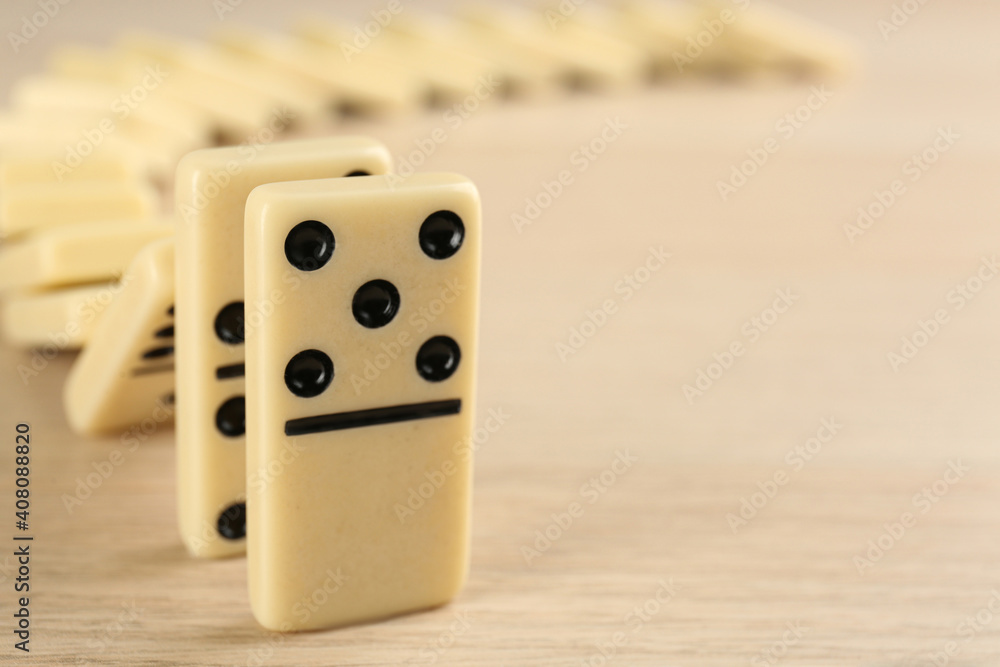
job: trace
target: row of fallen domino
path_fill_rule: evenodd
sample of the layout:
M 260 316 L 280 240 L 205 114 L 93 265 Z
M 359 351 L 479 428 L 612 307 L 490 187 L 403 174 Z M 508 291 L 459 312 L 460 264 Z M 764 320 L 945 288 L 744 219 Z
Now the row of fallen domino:
M 9 343 L 71 350 L 82 346 L 116 289 L 114 282 L 140 246 L 172 233 L 162 222 L 164 207 L 156 185 L 169 189 L 176 161 L 188 151 L 217 143 L 240 143 L 273 131 L 318 122 L 333 109 L 384 116 L 407 111 L 429 102 L 448 105 L 474 94 L 484 77 L 492 76 L 507 94 L 532 95 L 567 85 L 612 88 L 635 84 L 651 72 L 699 75 L 710 73 L 784 73 L 830 75 L 848 70 L 853 59 L 843 42 L 815 26 L 756 2 L 671 5 L 639 0 L 614 9 L 586 6 L 570 11 L 563 7 L 533 16 L 481 5 L 449 19 L 412 16 L 412 11 L 351 30 L 328 21 L 312 20 L 288 37 L 233 29 L 208 44 L 192 44 L 148 35 L 127 37 L 109 51 L 70 47 L 55 53 L 48 73 L 18 81 L 11 92 L 12 110 L 0 116 L 0 233 L 8 241 L 0 253 L 0 288 L 4 295 L 0 325 Z
M 194 150 L 171 169 L 183 153 L 221 137 L 231 142 L 262 122 L 266 104 L 290 104 L 299 119 L 333 106 L 384 112 L 429 94 L 437 103 L 464 95 L 486 69 L 434 66 L 443 43 L 406 23 L 381 41 L 375 70 L 347 68 L 332 81 L 337 28 L 314 23 L 306 31 L 313 43 L 262 36 L 227 37 L 220 46 L 198 47 L 153 40 L 129 41 L 110 57 L 59 56 L 56 69 L 77 82 L 45 78 L 16 87 L 17 127 L 37 130 L 1 147 L 0 224 L 10 239 L 0 250 L 0 285 L 21 294 L 5 301 L 5 327 L 11 339 L 43 348 L 20 371 L 26 381 L 39 372 L 49 351 L 85 345 L 65 384 L 65 405 L 70 426 L 82 433 L 148 434 L 177 413 L 179 523 L 184 543 L 196 558 L 248 554 L 252 608 L 261 624 L 276 631 L 330 627 L 442 604 L 458 593 L 467 569 L 470 471 L 478 291 L 480 211 L 477 190 L 464 178 L 444 174 L 390 175 L 389 151 L 373 140 L 347 137 Z M 104 76 L 120 85 L 131 71 L 156 79 L 155 62 L 169 63 L 170 96 L 149 97 L 117 132 L 106 131 L 98 150 L 54 174 L 52 150 L 79 136 L 114 87 L 93 82 Z M 479 63 L 471 44 L 487 45 L 505 84 L 517 89 L 540 80 L 514 67 L 543 61 L 524 31 L 493 10 L 470 42 L 459 63 Z M 568 67 L 545 74 L 575 85 L 621 81 L 622 68 L 595 45 L 625 47 L 588 27 L 581 16 L 556 33 L 577 36 Z M 176 224 L 153 221 L 158 207 L 148 181 L 174 182 Z M 388 53 L 402 39 L 417 69 L 400 73 L 401 61 Z M 407 494 L 428 484 L 433 488 L 415 500 Z M 327 44 L 326 60 L 313 59 L 322 42 Z

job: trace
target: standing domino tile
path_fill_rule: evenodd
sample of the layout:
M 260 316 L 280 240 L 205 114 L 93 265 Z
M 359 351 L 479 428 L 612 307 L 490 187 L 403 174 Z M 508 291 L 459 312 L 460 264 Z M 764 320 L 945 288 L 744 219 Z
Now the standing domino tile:
M 459 592 L 467 573 L 471 486 L 471 451 L 468 446 L 473 422 L 481 224 L 478 192 L 469 180 L 450 174 L 417 174 L 401 182 L 391 176 L 272 184 L 255 189 L 247 202 L 246 290 L 254 309 L 282 297 L 271 316 L 249 331 L 247 352 L 248 446 L 248 561 L 251 604 L 257 620 L 269 630 L 308 630 L 360 622 L 443 604 Z M 407 509 L 407 494 L 437 474 L 446 479 L 418 511 Z M 342 572 L 347 582 L 318 607 L 313 596 L 332 572 Z M 294 612 L 307 603 L 316 611 L 305 616 Z M 377 378 L 367 369 L 377 363 Z
M 178 343 L 183 352 L 178 361 L 178 469 L 179 522 L 182 538 L 193 556 L 222 557 L 245 552 L 244 345 L 243 221 L 247 196 L 256 186 L 277 181 L 382 173 L 388 171 L 391 159 L 386 148 L 372 140 L 355 136 L 324 139 L 270 144 L 259 148 L 248 146 L 200 150 L 183 158 L 176 179 L 177 242 L 177 327 Z M 250 313 L 250 326 L 267 317 L 275 304 L 266 304 Z
M 30 292 L 5 295 L 2 307 L 2 330 L 5 340 L 16 346 L 40 348 L 44 350 L 50 346 L 56 350 L 68 350 L 81 348 L 89 340 L 96 322 L 114 300 L 123 287 L 118 283 L 106 283 L 47 292 Z
M 98 321 L 89 342 L 75 362 L 64 387 L 64 402 L 69 424 L 75 432 L 88 435 L 124 430 L 150 419 L 156 424 L 169 420 L 173 413 L 174 365 L 173 297 L 174 293 L 174 239 L 166 239 L 150 244 L 138 254 L 126 272 L 121 292 Z

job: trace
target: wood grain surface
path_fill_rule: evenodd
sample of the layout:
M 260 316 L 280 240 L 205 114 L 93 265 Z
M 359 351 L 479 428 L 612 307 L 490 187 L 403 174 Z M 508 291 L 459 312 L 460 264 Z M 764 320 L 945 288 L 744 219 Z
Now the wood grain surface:
M 421 168 L 465 173 L 480 185 L 486 211 L 478 417 L 502 413 L 503 425 L 478 443 L 471 578 L 457 601 L 440 609 L 332 632 L 277 636 L 260 630 L 248 611 L 245 560 L 194 561 L 185 554 L 175 528 L 174 430 L 164 426 L 135 446 L 128 435 L 86 442 L 69 433 L 61 409 L 61 388 L 72 357 L 34 358 L 41 371 L 23 383 L 17 368 L 32 364 L 33 352 L 0 347 L 1 534 L 13 535 L 13 446 L 15 423 L 28 422 L 32 430 L 31 654 L 13 650 L 14 556 L 0 556 L 0 660 L 16 664 L 241 665 L 1000 665 L 1000 384 L 1000 280 L 994 263 L 1000 250 L 1000 130 L 998 6 L 970 1 L 928 3 L 885 40 L 877 21 L 890 19 L 891 1 L 842 3 L 786 3 L 855 35 L 865 56 L 865 71 L 817 96 L 808 85 L 685 84 L 613 95 L 486 106 L 453 130 L 438 111 L 391 123 L 351 123 L 332 131 L 368 133 L 387 142 L 400 162 L 440 125 L 448 135 Z M 724 201 L 717 187 L 771 136 L 780 148 Z M 612 123 L 621 131 L 592 162 L 575 153 Z M 815 107 L 791 134 L 778 123 L 812 97 Z M 2 27 L 15 26 L 34 3 L 4 5 Z M 844 227 L 857 221 L 859 206 L 877 213 L 852 241 Z M 511 215 L 531 213 L 525 199 L 541 203 L 540 215 L 519 230 Z M 544 193 L 564 169 L 573 179 L 556 198 Z M 202 8 L 191 34 L 207 31 L 215 19 Z M 74 27 L 54 19 L 51 31 L 72 37 Z M 82 1 L 66 8 L 94 24 Z M 247 0 L 247 17 L 265 12 Z M 926 171 L 911 161 L 926 151 Z

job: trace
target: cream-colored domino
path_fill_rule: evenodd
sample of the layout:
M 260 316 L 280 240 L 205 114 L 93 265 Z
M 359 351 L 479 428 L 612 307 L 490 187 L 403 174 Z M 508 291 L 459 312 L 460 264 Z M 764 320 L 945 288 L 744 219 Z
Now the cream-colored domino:
M 150 244 L 137 255 L 124 276 L 122 290 L 98 321 L 88 343 L 75 362 L 64 387 L 64 404 L 69 424 L 75 432 L 88 435 L 120 431 L 148 422 L 156 426 L 173 418 L 174 366 L 173 296 L 174 292 L 174 239 L 165 239 Z
M 140 67 L 141 63 L 134 62 L 135 73 L 133 81 L 107 82 L 48 75 L 24 77 L 12 86 L 11 102 L 14 107 L 25 112 L 74 110 L 88 114 L 93 118 L 80 128 L 90 132 L 92 144 L 100 145 L 105 137 L 122 134 L 152 151 L 182 153 L 207 144 L 210 122 L 206 114 L 170 98 L 165 91 L 173 73 L 156 66 Z M 78 139 L 87 138 L 81 134 Z
M 629 0 L 618 7 L 612 24 L 622 35 L 647 49 L 658 61 L 657 73 L 663 76 L 684 76 L 708 73 L 714 75 L 745 71 L 748 67 L 739 54 L 734 54 L 730 46 L 715 38 L 704 21 L 720 21 L 718 11 L 714 16 L 706 3 L 680 2 L 665 3 L 654 0 Z M 727 10 L 735 15 L 739 8 L 734 5 Z M 702 33 L 714 38 L 709 43 Z M 699 37 L 706 43 L 698 44 Z M 721 24 L 724 31 L 727 24 Z
M 500 92 L 505 95 L 514 96 L 536 95 L 550 90 L 558 75 L 557 69 L 547 65 L 545 61 L 530 57 L 501 40 L 493 39 L 486 33 L 476 35 L 469 31 L 464 24 L 452 18 L 440 16 L 421 16 L 406 15 L 397 17 L 387 28 L 409 39 L 432 44 L 452 58 L 469 61 L 480 68 L 483 75 L 496 77 L 501 81 Z
M 212 91 L 208 101 L 203 97 L 199 98 L 200 102 L 212 101 L 215 108 L 224 110 L 227 114 L 238 113 L 238 118 L 252 127 L 262 127 L 281 110 L 282 102 L 279 97 L 244 81 L 238 81 L 212 67 L 212 63 L 198 64 L 192 62 L 192 57 L 185 53 L 183 46 L 170 40 L 143 33 L 132 33 L 124 36 L 119 42 L 119 47 L 128 57 L 133 56 L 162 66 L 169 74 L 167 88 L 182 86 L 194 93 Z M 223 101 L 239 106 L 239 110 L 232 110 L 222 105 Z M 291 109 L 284 115 L 291 116 Z
M 126 81 L 141 79 L 143 68 L 136 68 L 134 63 L 127 63 L 118 57 L 110 50 L 82 44 L 64 44 L 54 48 L 49 57 L 47 71 L 55 76 L 108 84 L 120 85 Z
M 23 109 L 25 110 L 0 112 L 0 145 L 5 155 L 10 148 L 23 149 L 40 146 L 45 149 L 66 147 L 71 143 L 80 139 L 82 131 L 89 125 L 99 123 L 100 115 L 84 111 L 44 109 Z
M 720 38 L 755 62 L 783 73 L 799 76 L 831 75 L 836 76 L 847 74 L 857 68 L 858 62 L 857 52 L 847 39 L 823 26 L 770 4 L 754 1 L 743 11 L 735 11 L 736 17 L 731 30 L 724 32 Z M 724 6 L 717 3 L 709 3 L 717 11 Z
M 551 10 L 543 15 L 544 22 L 552 35 L 552 39 L 562 41 L 567 48 L 579 53 L 587 53 L 597 57 L 605 63 L 607 75 L 614 82 L 628 85 L 640 82 L 647 78 L 653 66 L 651 55 L 638 45 L 615 34 L 606 28 L 599 28 L 566 18 L 558 11 Z
M 7 189 L 0 193 L 0 231 L 8 237 L 34 230 L 68 224 L 105 221 L 146 220 L 153 216 L 158 206 L 158 195 L 152 187 L 144 183 L 118 183 L 101 181 L 96 183 L 72 182 L 52 184 L 29 184 Z
M 217 37 L 218 43 L 225 48 L 258 64 L 279 68 L 289 76 L 308 85 L 320 86 L 325 92 L 330 110 L 343 110 L 372 115 L 390 115 L 412 110 L 422 101 L 426 94 L 423 83 L 396 65 L 381 67 L 380 63 L 360 58 L 348 60 L 343 53 L 308 40 L 298 40 L 245 29 L 228 29 Z
M 690 8 L 681 11 L 691 19 L 685 22 L 679 21 L 677 27 L 668 23 L 668 31 L 658 30 L 653 26 L 637 21 L 619 7 L 595 6 L 589 5 L 580 8 L 560 23 L 558 29 L 568 26 L 573 30 L 582 30 L 592 34 L 605 35 L 619 43 L 628 44 L 642 53 L 645 62 L 644 67 L 649 78 L 653 80 L 671 78 L 687 72 L 687 67 L 678 67 L 679 57 L 683 57 L 687 45 L 684 41 L 694 14 Z
M 271 631 L 309 630 L 361 622 L 444 604 L 458 594 L 467 573 L 471 490 L 471 430 L 473 425 L 480 246 L 480 204 L 475 186 L 463 177 L 447 174 L 417 174 L 400 183 L 386 177 L 271 184 L 256 189 L 248 199 L 246 230 L 246 285 L 248 301 L 254 309 L 283 298 L 271 315 L 247 332 L 248 566 L 252 610 L 258 621 Z M 432 478 L 441 480 L 421 508 L 410 510 L 406 496 Z M 334 572 L 343 575 L 344 583 L 320 603 L 314 594 Z
M 85 158 L 74 160 L 72 166 L 67 163 L 67 151 L 34 145 L 31 149 L 22 144 L 0 152 L 0 191 L 10 187 L 31 184 L 57 183 L 65 181 L 108 181 L 120 183 L 134 182 L 144 177 L 146 167 L 130 153 L 121 149 L 118 145 L 111 147 L 105 146 L 97 153 L 92 153 Z
M 202 143 L 214 136 L 215 131 L 210 114 L 193 105 L 156 93 L 164 79 L 170 77 L 170 73 L 132 58 L 125 58 L 115 51 L 77 45 L 58 47 L 50 57 L 49 68 L 54 77 L 97 84 L 112 85 L 119 91 L 113 102 L 121 115 L 126 110 L 170 128 L 171 132 L 176 133 L 197 143 Z
M 609 49 L 606 42 L 601 42 L 602 48 L 595 48 L 598 42 L 567 35 L 549 27 L 541 16 L 526 11 L 484 4 L 467 8 L 461 13 L 473 29 L 505 41 L 515 48 L 558 67 L 561 82 L 575 88 L 612 88 L 632 85 L 641 80 L 644 74 L 643 62 L 638 52 L 617 48 Z
M 234 143 L 242 142 L 255 137 L 258 132 L 267 127 L 276 132 L 288 125 L 288 116 L 282 108 L 267 103 L 251 92 L 232 86 L 221 86 L 219 82 L 199 73 L 176 67 L 172 69 L 164 67 L 166 75 L 157 88 L 170 101 L 185 108 L 191 108 L 208 118 L 214 139 Z M 125 39 L 116 49 L 115 54 L 130 68 L 156 71 L 162 64 Z
M 65 225 L 42 230 L 22 240 L 0 246 L 0 290 L 15 288 L 48 288 L 108 280 L 121 275 L 139 250 L 153 241 L 170 237 L 174 232 L 174 225 L 154 222 L 119 221 Z
M 100 114 L 72 108 L 54 109 L 23 109 L 15 113 L 0 113 L 0 160 L 14 164 L 22 163 L 29 167 L 21 173 L 16 173 L 20 168 L 15 166 L 4 175 L 11 181 L 0 185 L 0 196 L 6 189 L 3 185 L 15 186 L 20 184 L 61 182 L 69 180 L 134 180 L 151 175 L 155 170 L 157 156 L 151 155 L 150 150 L 116 131 L 108 133 L 101 129 L 103 118 Z M 109 171 L 120 171 L 123 167 L 136 170 L 135 179 L 105 178 Z M 109 167 L 109 162 L 118 162 L 119 166 Z
M 391 164 L 387 148 L 372 140 L 355 136 L 269 144 L 249 152 L 245 146 L 202 150 L 186 156 L 179 165 L 176 180 L 177 244 L 177 340 L 182 353 L 178 360 L 178 460 L 178 506 L 181 537 L 192 554 L 201 557 L 218 557 L 242 553 L 245 549 L 244 530 L 245 463 L 244 430 L 244 343 L 243 223 L 246 199 L 252 189 L 265 183 L 298 179 L 340 177 L 364 173 L 385 173 Z M 267 305 L 263 311 L 250 310 L 246 317 L 252 327 L 268 315 Z
M 78 349 L 89 341 L 95 324 L 123 288 L 119 283 L 106 283 L 46 292 L 28 292 L 5 295 L 3 303 L 3 337 L 11 344 L 22 347 L 43 348 L 51 345 L 58 350 Z
M 542 42 L 540 46 L 531 36 L 511 34 L 501 27 L 493 25 L 487 15 L 470 8 L 465 8 L 457 17 L 461 24 L 461 30 L 469 40 L 483 45 L 501 57 L 509 53 L 508 57 L 521 58 L 530 66 L 531 79 L 537 83 L 534 89 L 543 91 L 562 88 L 575 74 L 575 67 L 556 49 Z
M 240 94 L 254 96 L 267 110 L 281 105 L 287 107 L 296 119 L 308 122 L 318 119 L 328 112 L 323 98 L 315 89 L 278 74 L 269 68 L 256 67 L 217 46 L 179 41 L 156 35 L 143 34 L 133 36 L 125 42 L 130 49 L 167 64 L 168 69 L 179 68 L 202 75 L 217 83 L 220 87 L 237 90 Z
M 460 102 L 490 83 L 488 64 L 469 57 L 458 57 L 436 43 L 425 40 L 415 40 L 400 32 L 388 30 L 383 31 L 362 48 L 357 47 L 354 35 L 350 29 L 337 23 L 319 18 L 313 18 L 300 26 L 299 34 L 326 47 L 346 62 L 349 57 L 351 63 L 365 63 L 381 70 L 395 69 L 416 80 L 423 81 L 429 92 L 428 102 L 438 105 Z M 499 82 L 493 87 L 502 87 L 503 83 Z M 484 102 L 489 96 L 481 95 Z
M 65 162 L 77 143 L 87 138 L 83 135 L 87 127 L 96 127 L 101 120 L 101 114 L 77 109 L 55 108 L 0 112 L 0 165 L 12 165 L 3 167 L 3 185 L 58 181 L 60 177 L 56 164 Z M 141 173 L 144 161 L 136 159 L 137 155 L 112 134 L 96 146 L 89 142 L 89 155 L 83 156 L 77 151 L 78 161 L 74 160 L 74 167 L 71 171 L 81 175 L 90 170 L 96 180 L 105 179 L 101 173 L 107 166 L 93 167 L 92 165 L 113 161 L 119 164 L 109 169 L 110 173 L 121 173 L 123 168 Z M 70 176 L 64 172 L 63 178 Z

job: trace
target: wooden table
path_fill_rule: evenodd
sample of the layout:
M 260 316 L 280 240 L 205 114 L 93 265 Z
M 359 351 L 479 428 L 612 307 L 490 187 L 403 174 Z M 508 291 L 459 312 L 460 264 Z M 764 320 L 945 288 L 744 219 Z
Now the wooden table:
M 117 438 L 85 442 L 68 432 L 60 407 L 61 387 L 72 357 L 59 356 L 25 386 L 16 370 L 32 353 L 3 347 L 2 432 L 11 444 L 18 421 L 32 424 L 32 664 L 12 648 L 13 556 L 2 557 L 3 659 L 25 664 L 235 665 L 519 664 L 766 665 L 1000 665 L 1000 418 L 999 284 L 995 263 L 1000 245 L 1000 105 L 997 82 L 999 7 L 966 2 L 930 3 L 885 41 L 875 23 L 893 10 L 887 2 L 792 5 L 856 35 L 866 56 L 865 71 L 850 81 L 829 85 L 826 102 L 805 86 L 689 84 L 611 96 L 493 106 L 450 131 L 423 168 L 466 173 L 482 187 L 486 218 L 479 415 L 502 414 L 502 427 L 481 441 L 477 459 L 472 564 L 469 585 L 453 604 L 434 611 L 339 631 L 280 636 L 261 631 L 248 612 L 244 559 L 202 562 L 187 557 L 175 526 L 173 430 L 163 427 L 133 450 Z M 444 122 L 438 111 L 405 121 L 337 128 L 376 135 L 403 157 Z M 780 148 L 723 202 L 718 186 L 771 136 Z M 622 129 L 599 158 L 581 161 L 576 151 L 611 122 Z M 12 443 L 3 456 L 0 496 L 12 512 Z M 852 243 L 844 226 L 856 223 L 860 206 L 876 213 Z M 518 229 L 511 214 L 526 215 L 526 197 L 544 205 L 536 219 Z M 563 169 L 573 178 L 551 202 L 543 193 Z M 906 164 L 914 154 L 933 153 L 947 130 L 927 171 Z M 808 117 L 790 133 L 775 124 L 797 110 Z M 68 509 L 65 498 L 90 495 Z

